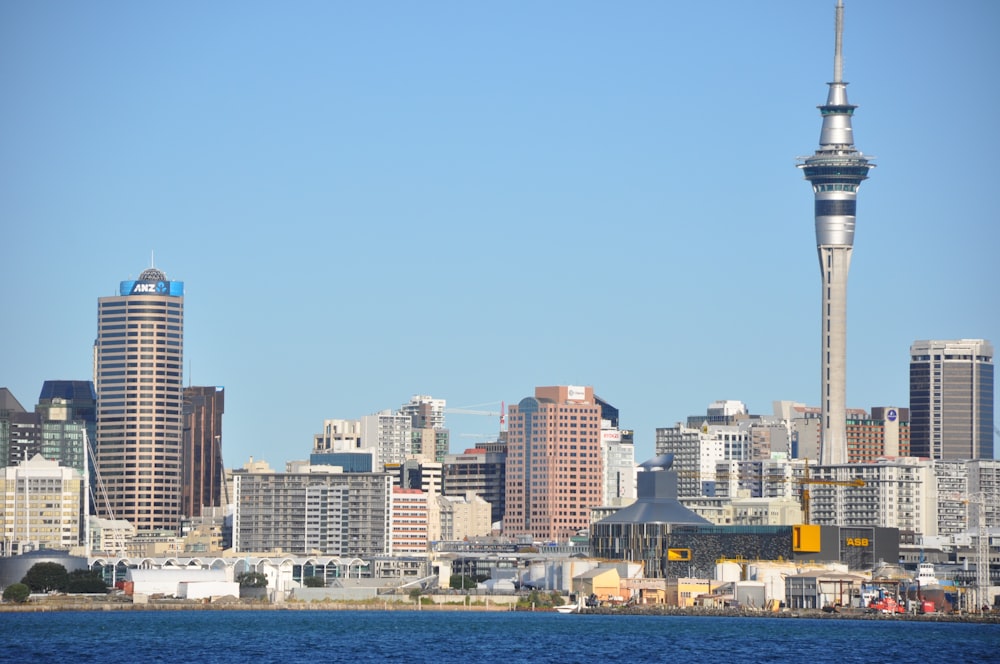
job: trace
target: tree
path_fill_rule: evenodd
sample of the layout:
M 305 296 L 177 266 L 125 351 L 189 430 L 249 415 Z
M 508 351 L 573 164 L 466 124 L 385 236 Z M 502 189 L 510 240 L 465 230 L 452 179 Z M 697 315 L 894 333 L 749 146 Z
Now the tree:
M 312 588 L 320 588 L 325 587 L 325 581 L 323 577 L 319 576 L 308 576 L 303 578 L 302 582 L 305 587 Z
M 236 580 L 241 587 L 263 588 L 268 586 L 268 582 L 266 575 L 260 572 L 245 572 L 238 575 Z
M 29 587 L 22 583 L 14 583 L 7 587 L 4 591 L 2 596 L 4 601 L 18 603 L 24 603 L 30 595 L 31 591 Z
M 47 562 L 40 562 L 32 566 L 24 577 L 21 582 L 26 585 L 34 592 L 64 591 L 69 581 L 69 576 L 65 567 L 59 563 Z
M 88 570 L 76 570 L 68 574 L 68 581 L 65 588 L 66 593 L 106 593 L 108 589 L 102 577 L 99 572 Z

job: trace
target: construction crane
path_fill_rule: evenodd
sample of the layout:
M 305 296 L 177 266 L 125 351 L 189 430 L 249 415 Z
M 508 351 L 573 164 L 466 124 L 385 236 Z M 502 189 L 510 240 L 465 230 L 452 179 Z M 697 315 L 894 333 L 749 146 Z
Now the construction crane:
M 475 406 L 467 407 L 453 408 L 445 407 L 444 412 L 448 414 L 473 415 L 495 417 L 499 418 L 500 430 L 502 431 L 506 429 L 505 402 L 500 402 L 501 407 L 500 411 L 480 410 L 475 408 Z M 485 406 L 490 404 L 481 404 Z M 495 404 L 497 402 L 491 402 Z
M 810 493 L 807 485 L 825 485 L 854 487 L 856 488 L 865 486 L 865 482 L 860 478 L 856 478 L 844 481 L 812 478 L 809 475 L 808 459 L 804 469 L 804 477 L 794 478 L 796 483 L 803 485 L 801 489 L 801 499 L 803 514 L 803 523 L 807 525 L 810 524 Z

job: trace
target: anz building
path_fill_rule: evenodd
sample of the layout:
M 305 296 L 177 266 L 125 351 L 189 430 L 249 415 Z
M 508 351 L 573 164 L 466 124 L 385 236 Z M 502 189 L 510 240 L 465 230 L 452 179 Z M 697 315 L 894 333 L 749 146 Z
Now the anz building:
M 98 299 L 98 330 L 95 345 L 95 385 L 97 394 L 96 487 L 97 502 L 96 511 L 101 517 L 128 520 L 140 531 L 177 529 L 181 515 L 181 458 L 183 427 L 183 282 L 169 281 L 163 272 L 153 268 L 143 271 L 137 280 L 121 282 L 118 295 Z

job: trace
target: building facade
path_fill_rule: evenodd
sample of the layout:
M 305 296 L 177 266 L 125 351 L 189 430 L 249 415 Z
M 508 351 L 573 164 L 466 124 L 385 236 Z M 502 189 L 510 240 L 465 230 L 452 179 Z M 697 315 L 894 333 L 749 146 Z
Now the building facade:
M 107 499 L 98 501 L 97 512 L 100 517 L 128 520 L 139 532 L 176 529 L 180 525 L 182 494 L 183 383 L 183 282 L 168 280 L 164 272 L 151 268 L 142 272 L 137 280 L 121 282 L 118 295 L 98 299 L 98 330 L 95 345 L 95 383 L 98 400 L 96 458 L 97 471 Z
M 912 453 L 916 456 L 938 459 L 992 459 L 994 430 L 994 378 L 993 347 L 988 341 L 979 339 L 915 341 L 910 348 L 910 432 Z
M 446 496 L 461 497 L 471 492 L 481 497 L 491 505 L 491 522 L 501 522 L 506 509 L 506 452 L 489 452 L 480 448 L 471 448 L 460 454 L 450 454 L 446 456 L 443 466 L 443 482 L 442 493 Z
M 603 473 L 600 440 L 601 407 L 595 400 L 592 387 L 570 386 L 536 387 L 534 396 L 523 399 L 509 410 L 507 444 L 506 511 L 503 521 L 503 534 L 514 537 L 525 536 L 544 541 L 564 541 L 589 527 L 591 508 L 601 506 Z
M 822 125 L 818 150 L 811 156 L 802 158 L 799 165 L 813 189 L 816 242 L 821 272 L 821 459 L 823 464 L 839 464 L 847 461 L 846 430 L 846 357 L 847 335 L 846 317 L 847 285 L 855 232 L 857 190 L 874 164 L 854 146 L 852 118 L 856 106 L 848 102 L 846 91 L 847 84 L 843 79 L 842 37 L 843 31 L 843 6 L 839 3 L 836 10 L 834 68 L 826 103 L 820 106 Z
M 3 508 L 0 512 L 0 528 L 3 534 L 2 555 L 7 556 L 44 548 L 68 550 L 82 543 L 81 521 L 83 488 L 83 474 L 78 470 L 61 466 L 55 461 L 37 455 L 31 459 L 5 468 L 0 493 L 3 498 Z
M 280 551 L 304 555 L 317 550 L 326 555 L 368 557 L 388 554 L 390 546 L 391 501 L 392 479 L 388 473 L 351 473 L 329 472 L 325 469 L 310 469 L 306 466 L 297 472 L 280 473 L 264 470 L 238 470 L 234 472 L 234 499 L 233 548 L 240 553 Z
M 224 410 L 224 389 L 220 387 L 188 386 L 183 391 L 184 404 L 183 409 L 184 421 L 182 459 L 183 478 L 182 483 L 182 514 L 186 517 L 200 517 L 204 508 L 220 507 L 228 502 L 228 496 L 223 496 L 227 486 L 223 483 L 224 467 L 222 453 L 222 421 Z
M 93 383 L 89 381 L 48 380 L 44 382 L 36 408 L 41 427 L 39 452 L 44 458 L 57 461 L 61 466 L 84 471 L 86 467 L 84 459 L 85 439 L 93 443 L 96 438 L 96 394 Z

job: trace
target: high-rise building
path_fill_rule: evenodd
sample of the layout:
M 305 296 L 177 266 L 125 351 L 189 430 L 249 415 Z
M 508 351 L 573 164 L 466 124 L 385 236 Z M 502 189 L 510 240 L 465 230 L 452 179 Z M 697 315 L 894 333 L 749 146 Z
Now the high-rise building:
M 139 532 L 177 529 L 181 518 L 183 410 L 182 370 L 183 358 L 183 282 L 169 281 L 162 271 L 151 268 L 142 272 L 138 279 L 120 282 L 119 295 L 99 298 L 97 338 L 95 342 L 95 382 L 98 402 L 96 459 L 101 487 L 96 513 L 101 517 L 128 520 Z
M 882 457 L 910 457 L 909 422 L 909 412 L 908 408 L 884 407 L 873 407 L 870 416 L 866 413 L 861 417 L 848 417 L 846 430 L 848 454 L 847 463 L 870 463 Z
M 407 459 L 411 451 L 412 439 L 412 417 L 397 411 L 384 410 L 377 413 L 362 417 L 360 421 L 360 429 L 362 450 L 372 453 L 374 470 L 382 470 L 388 464 L 401 464 Z
M 450 454 L 446 456 L 443 466 L 443 494 L 447 496 L 458 497 L 473 493 L 481 497 L 491 505 L 491 522 L 501 522 L 506 509 L 506 452 L 488 451 L 481 448 L 471 448 L 460 454 Z
M 225 487 L 223 480 L 224 469 L 221 446 L 222 440 L 222 418 L 224 411 L 224 387 L 189 386 L 183 389 L 184 406 L 183 411 L 184 419 L 182 461 L 183 476 L 182 485 L 182 514 L 187 517 L 201 517 L 203 507 L 222 507 L 229 498 L 223 495 Z
M 936 459 L 992 459 L 994 427 L 994 380 L 993 347 L 988 341 L 979 339 L 915 341 L 910 348 L 910 432 L 912 455 Z
M 826 103 L 819 107 L 823 119 L 818 151 L 797 164 L 813 187 L 816 242 L 822 278 L 821 317 L 821 459 L 824 464 L 843 464 L 847 459 L 846 430 L 846 313 L 848 275 L 854 240 L 857 190 L 874 164 L 855 147 L 851 120 L 856 106 L 848 103 L 843 72 L 842 48 L 843 16 L 843 1 L 839 0 L 836 7 L 834 73 Z
M 536 387 L 534 397 L 524 398 L 509 410 L 508 434 L 506 511 L 503 522 L 504 535 L 526 536 L 545 541 L 563 541 L 590 527 L 590 509 L 601 505 L 603 477 L 600 440 L 601 406 L 596 402 L 592 387 L 570 386 Z
M 7 388 L 0 388 L 0 462 L 5 466 L 14 466 L 34 457 L 40 451 L 41 437 L 41 417 L 36 413 L 27 411 Z
M 60 465 L 84 472 L 85 433 L 92 445 L 96 438 L 96 395 L 92 381 L 60 380 L 49 380 L 44 382 L 35 411 L 40 415 L 41 437 L 39 453 L 46 459 L 58 461 Z

